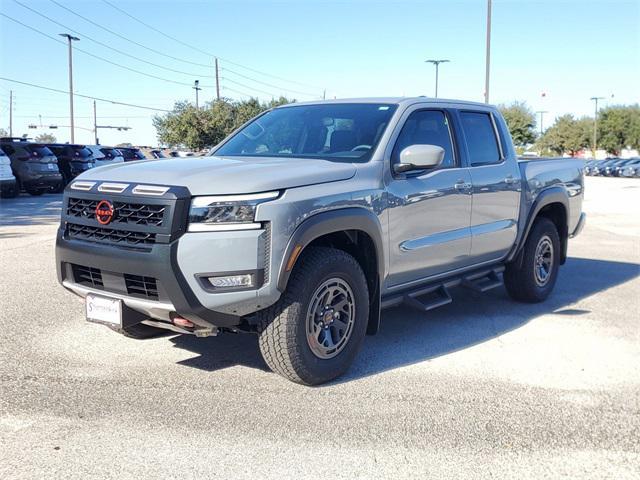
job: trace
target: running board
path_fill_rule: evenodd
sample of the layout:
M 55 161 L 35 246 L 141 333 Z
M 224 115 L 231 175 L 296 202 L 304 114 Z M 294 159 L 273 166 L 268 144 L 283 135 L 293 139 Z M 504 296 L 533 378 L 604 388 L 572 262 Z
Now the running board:
M 499 272 L 495 271 L 491 271 L 490 273 L 481 275 L 477 275 L 472 277 L 467 277 L 462 281 L 462 286 L 478 292 L 483 293 L 494 288 L 501 286 L 503 282 L 499 276 Z
M 458 276 L 453 276 L 439 281 L 427 282 L 420 286 L 401 292 L 385 296 L 381 302 L 381 308 L 390 308 L 403 304 L 424 312 L 452 303 L 452 298 L 448 289 L 458 286 L 464 286 L 478 292 L 485 292 L 503 284 L 500 274 L 505 270 L 503 265 L 488 268 L 475 270 Z
M 452 299 L 447 289 L 444 285 L 433 288 L 429 288 L 425 290 L 420 290 L 405 294 L 403 302 L 407 305 L 417 309 L 421 311 L 426 312 L 444 305 L 451 303 Z

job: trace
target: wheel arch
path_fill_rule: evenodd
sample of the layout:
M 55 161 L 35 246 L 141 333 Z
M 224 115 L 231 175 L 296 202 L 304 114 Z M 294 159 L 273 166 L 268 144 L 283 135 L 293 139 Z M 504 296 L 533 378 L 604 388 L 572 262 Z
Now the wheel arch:
M 521 262 L 522 258 L 522 252 L 531 230 L 536 220 L 541 217 L 547 218 L 553 222 L 557 229 L 561 244 L 560 263 L 562 264 L 566 263 L 569 233 L 568 230 L 569 206 L 568 197 L 566 190 L 558 185 L 542 191 L 535 199 L 529 211 L 526 221 L 521 229 L 517 238 L 516 245 L 512 253 L 509 257 L 509 261 Z
M 370 294 L 370 311 L 367 334 L 375 334 L 379 328 L 380 316 L 380 287 L 384 272 L 384 254 L 381 227 L 377 217 L 369 210 L 354 207 L 329 211 L 316 214 L 303 221 L 296 229 L 289 240 L 279 268 L 277 287 L 282 293 L 286 290 L 289 278 L 295 265 L 306 249 L 311 246 L 328 246 L 343 250 L 355 257 L 365 273 Z

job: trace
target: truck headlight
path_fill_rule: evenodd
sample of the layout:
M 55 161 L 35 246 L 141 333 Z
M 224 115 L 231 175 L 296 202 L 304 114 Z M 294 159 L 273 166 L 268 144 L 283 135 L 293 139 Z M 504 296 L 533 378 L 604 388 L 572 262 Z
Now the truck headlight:
M 255 214 L 257 205 L 266 201 L 275 199 L 279 196 L 279 192 L 268 192 L 259 194 L 239 195 L 203 196 L 193 198 L 190 206 L 188 231 L 192 232 L 205 231 L 246 230 L 261 228 L 261 224 L 255 222 Z

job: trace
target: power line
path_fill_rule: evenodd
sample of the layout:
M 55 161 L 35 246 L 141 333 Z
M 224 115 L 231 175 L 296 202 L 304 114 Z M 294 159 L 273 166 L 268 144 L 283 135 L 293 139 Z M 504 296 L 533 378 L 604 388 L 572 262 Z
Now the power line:
M 236 81 L 225 77 L 221 77 L 221 80 L 226 81 L 238 86 L 259 92 L 272 97 L 276 97 L 279 95 L 274 95 L 273 93 L 266 91 L 254 88 L 245 84 Z
M 78 97 L 90 99 L 118 105 L 155 111 L 167 112 L 171 112 L 171 110 L 164 109 L 139 105 L 108 99 L 75 93 L 73 95 Z M 69 91 L 62 90 L 21 81 L 4 77 L 0 77 L 1 80 L 23 85 L 68 95 Z
M 90 19 L 79 14 L 65 6 L 54 0 L 48 0 L 63 9 L 95 26 L 116 36 L 126 41 L 134 44 L 140 47 L 153 52 L 159 55 L 164 56 L 173 60 L 189 64 L 207 68 L 211 68 L 211 65 L 193 62 L 169 55 L 165 53 L 139 43 L 116 32 L 107 28 L 100 24 L 91 20 Z
M 281 89 L 281 87 L 268 83 L 260 81 L 244 75 L 233 70 L 224 67 L 219 70 L 226 71 L 233 74 L 243 78 L 268 87 L 279 89 Z M 289 89 L 287 89 L 288 92 L 301 94 L 306 96 L 317 97 L 317 94 Z
M 41 13 L 17 0 L 12 0 L 22 7 L 51 22 L 82 37 L 103 47 L 114 51 L 120 54 L 155 67 L 163 69 L 176 73 L 194 77 L 203 77 L 214 78 L 213 75 L 206 75 L 199 73 L 191 73 L 173 69 L 164 65 L 160 65 L 146 60 L 110 46 L 83 33 L 73 29 Z
M 102 61 L 123 69 L 145 76 L 166 82 L 184 86 L 191 86 L 191 84 L 174 80 L 168 79 L 137 70 L 120 64 L 91 53 L 78 47 L 74 47 L 75 50 Z M 0 12 L 0 15 L 22 26 L 31 30 L 56 42 L 66 45 L 66 43 L 41 31 L 9 16 Z
M 197 47 L 171 36 L 157 28 L 148 24 L 115 5 L 107 0 L 102 0 L 102 2 L 110 6 L 128 17 L 150 29 L 162 35 L 167 38 L 187 47 L 202 54 L 213 57 L 217 57 L 221 60 L 233 65 L 246 69 L 255 73 L 290 83 L 312 88 L 319 89 L 319 87 L 295 81 L 267 73 L 232 61 L 218 56 L 210 52 L 205 51 Z M 55 0 L 49 0 L 51 1 L 59 5 Z

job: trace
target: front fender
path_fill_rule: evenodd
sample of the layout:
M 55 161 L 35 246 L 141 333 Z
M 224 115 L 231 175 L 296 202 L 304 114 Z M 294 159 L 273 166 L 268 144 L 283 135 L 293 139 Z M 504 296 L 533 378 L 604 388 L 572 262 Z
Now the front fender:
M 365 233 L 372 239 L 375 246 L 378 272 L 378 281 L 382 280 L 384 273 L 384 254 L 381 227 L 375 214 L 363 208 L 351 207 L 324 212 L 313 215 L 301 223 L 296 229 L 290 238 L 279 268 L 277 287 L 281 292 L 285 292 L 292 268 L 287 269 L 289 260 L 297 249 L 296 259 L 310 243 L 324 235 L 342 231 L 361 231 Z

